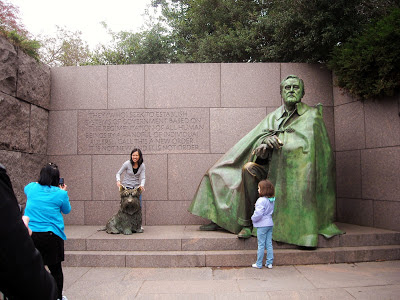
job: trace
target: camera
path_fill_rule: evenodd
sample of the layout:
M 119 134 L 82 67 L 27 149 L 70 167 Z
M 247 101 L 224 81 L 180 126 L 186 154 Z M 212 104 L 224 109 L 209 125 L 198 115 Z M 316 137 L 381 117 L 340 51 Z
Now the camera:
M 63 186 L 64 184 L 64 178 L 60 178 L 59 181 L 59 185 Z

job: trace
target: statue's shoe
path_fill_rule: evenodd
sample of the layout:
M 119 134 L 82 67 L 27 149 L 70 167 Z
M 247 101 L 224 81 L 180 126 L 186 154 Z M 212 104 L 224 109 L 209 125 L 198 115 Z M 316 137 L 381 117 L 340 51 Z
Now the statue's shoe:
M 215 231 L 221 228 L 221 227 L 216 224 L 217 223 L 212 222 L 206 225 L 201 225 L 199 229 L 202 231 Z
M 255 237 L 257 237 L 257 228 L 255 227 L 253 227 L 251 235 Z
M 245 238 L 250 238 L 252 234 L 252 232 L 250 228 L 251 227 L 245 227 L 239 232 L 238 237 L 238 238 L 242 238 L 247 239 Z

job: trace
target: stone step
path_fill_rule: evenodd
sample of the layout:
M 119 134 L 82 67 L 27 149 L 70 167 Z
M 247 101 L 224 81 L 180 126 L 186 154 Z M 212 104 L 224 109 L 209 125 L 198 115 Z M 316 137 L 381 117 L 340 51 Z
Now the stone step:
M 144 226 L 145 232 L 141 234 L 124 235 L 118 234 L 109 234 L 99 230 L 103 226 L 66 226 L 66 232 L 68 239 L 65 244 L 66 254 L 64 266 L 97 267 L 235 267 L 250 266 L 256 260 L 257 239 L 253 237 L 248 239 L 238 239 L 236 235 L 223 231 L 217 231 L 207 232 L 199 231 L 198 226 L 190 225 L 181 225 L 177 226 Z M 274 242 L 275 265 L 311 264 L 348 263 L 355 262 L 385 260 L 400 260 L 400 232 L 341 223 L 337 223 L 338 227 L 347 233 L 329 239 L 319 238 L 318 248 L 313 250 L 301 250 L 297 246 Z
M 103 226 L 66 226 L 66 234 L 68 239 L 65 243 L 65 249 L 68 251 L 200 251 L 257 250 L 257 239 L 253 237 L 249 239 L 238 239 L 236 235 L 225 231 L 213 231 L 209 232 L 199 231 L 197 225 L 161 226 L 144 226 L 145 232 L 140 234 L 125 235 L 119 234 L 108 234 L 104 231 L 99 231 Z M 337 223 L 338 227 L 347 233 L 327 240 L 321 236 L 319 238 L 318 248 L 351 247 L 393 245 L 400 245 L 400 232 L 341 223 Z M 274 242 L 274 249 L 297 249 L 297 246 L 281 243 Z
M 66 251 L 66 256 L 63 265 L 70 267 L 121 267 L 144 268 L 187 267 L 244 267 L 249 266 L 256 261 L 256 250 L 220 250 L 218 251 Z M 348 263 L 372 261 L 400 260 L 400 245 L 385 245 L 383 246 L 343 247 L 323 248 L 312 250 L 286 249 L 274 249 L 274 265 L 296 265 L 317 264 Z

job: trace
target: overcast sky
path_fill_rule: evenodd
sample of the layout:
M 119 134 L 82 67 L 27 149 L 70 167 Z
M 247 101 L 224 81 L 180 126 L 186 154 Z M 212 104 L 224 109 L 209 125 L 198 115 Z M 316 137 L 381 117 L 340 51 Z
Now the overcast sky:
M 65 26 L 68 30 L 73 31 L 79 30 L 82 31 L 82 39 L 88 42 L 92 49 L 99 43 L 107 43 L 110 37 L 100 23 L 104 20 L 112 31 L 119 31 L 123 30 L 132 31 L 138 31 L 144 22 L 143 15 L 146 7 L 150 2 L 150 0 L 67 0 L 4 0 L 19 7 L 21 20 L 27 30 L 34 35 L 41 34 L 50 35 L 56 31 L 56 25 Z

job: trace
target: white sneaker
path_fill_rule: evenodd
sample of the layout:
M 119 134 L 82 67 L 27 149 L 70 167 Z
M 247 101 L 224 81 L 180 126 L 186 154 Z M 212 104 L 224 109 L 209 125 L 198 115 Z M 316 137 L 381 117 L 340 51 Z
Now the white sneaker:
M 61 300 L 68 300 L 68 298 L 67 297 L 63 295 Z
M 258 267 L 256 263 L 252 264 L 253 269 L 254 268 L 261 269 L 261 267 Z
M 269 264 L 265 266 L 269 269 L 272 269 L 273 268 L 272 264 Z

